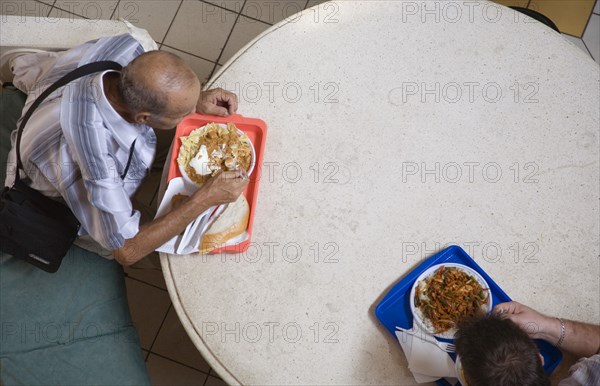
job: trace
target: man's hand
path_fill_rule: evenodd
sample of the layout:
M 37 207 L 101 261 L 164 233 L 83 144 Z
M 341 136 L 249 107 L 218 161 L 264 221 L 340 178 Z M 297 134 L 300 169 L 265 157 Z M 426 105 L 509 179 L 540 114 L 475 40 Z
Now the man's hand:
M 532 309 L 517 302 L 508 302 L 499 304 L 495 307 L 493 312 L 499 314 L 504 315 L 516 323 L 534 339 L 542 339 L 552 344 L 562 343 L 560 348 L 574 355 L 578 358 L 590 356 L 600 352 L 600 326 L 596 325 L 568 320 L 563 320 L 564 328 L 561 325 L 561 321 L 556 318 L 546 316 Z
M 550 318 L 528 307 L 517 302 L 507 302 L 499 304 L 495 307 L 493 312 L 507 317 L 518 325 L 533 339 L 549 339 L 546 335 L 546 331 L 555 331 L 557 320 L 554 318 Z
M 237 95 L 233 93 L 219 88 L 201 92 L 196 107 L 197 113 L 208 115 L 226 116 L 236 113 L 238 106 L 238 100 Z
M 216 205 L 229 203 L 235 201 L 241 194 L 249 182 L 249 179 L 245 170 L 239 169 L 240 170 L 232 171 L 220 172 L 203 184 L 201 188 L 195 193 L 193 197 L 197 197 L 201 200 L 208 203 L 212 206 Z
M 244 170 L 221 172 L 203 184 L 201 188 L 190 197 L 182 199 L 180 203 L 165 215 L 143 225 L 137 235 L 130 239 L 125 240 L 125 245 L 113 251 L 113 255 L 118 262 L 123 265 L 130 265 L 136 262 L 185 229 L 187 225 L 195 219 L 203 212 L 213 206 L 235 201 L 240 195 L 249 182 L 248 176 Z

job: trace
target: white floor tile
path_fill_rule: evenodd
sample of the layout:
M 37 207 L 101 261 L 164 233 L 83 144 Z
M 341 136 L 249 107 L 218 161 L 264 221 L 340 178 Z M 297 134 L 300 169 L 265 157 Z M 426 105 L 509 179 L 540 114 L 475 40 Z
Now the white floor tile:
M 236 13 L 196 0 L 184 0 L 163 43 L 169 46 L 207 59 L 212 61 L 216 61 L 220 54 L 224 44 L 232 29 L 237 17 Z
M 47 17 L 51 10 L 51 4 L 42 3 L 34 0 L 24 0 L 20 1 L 0 1 L 0 14 L 10 16 L 19 16 L 36 17 L 43 18 Z
M 574 37 L 566 34 L 562 34 L 563 37 L 571 42 L 581 49 L 582 51 L 591 56 L 588 50 L 583 42 L 580 38 Z
M 128 21 L 140 28 L 146 29 L 155 41 L 162 42 L 182 0 L 138 0 L 134 1 L 128 0 L 121 0 L 112 17 L 114 20 L 123 19 Z
M 292 15 L 304 10 L 306 4 L 306 0 L 291 0 L 283 1 L 261 0 L 247 0 L 242 10 L 242 14 L 265 22 L 270 24 L 274 24 Z
M 168 311 L 170 304 L 169 296 L 167 292 L 126 277 L 126 283 L 128 302 L 134 325 L 138 330 L 142 349 L 149 350 L 155 338 L 158 333 L 162 322 Z
M 234 12 L 239 13 L 241 10 L 244 3 L 244 1 L 242 0 L 204 0 L 207 2 L 223 8 L 225 8 Z
M 583 40 L 595 60 L 600 63 L 600 16 L 593 14 L 590 19 L 587 26 L 583 36 Z
M 270 25 L 244 16 L 240 16 L 236 24 L 219 61 L 222 64 L 226 62 L 248 43 L 261 33 L 270 27 Z
M 171 359 L 204 372 L 209 373 L 210 367 L 204 359 L 191 341 L 178 318 L 175 311 L 172 307 L 168 313 L 166 318 L 160 330 L 157 338 L 152 348 L 152 352 Z
M 186 385 L 203 386 L 208 376 L 207 374 L 201 372 L 153 354 L 150 354 L 146 363 L 149 375 L 151 379 L 152 385 L 156 386 L 163 385 Z
M 71 13 L 93 20 L 109 20 L 111 17 L 117 5 L 118 0 L 104 0 L 100 1 L 94 0 L 57 0 L 54 5 L 54 6 Z
M 202 83 L 205 83 L 210 75 L 214 67 L 215 63 L 197 57 L 178 50 L 164 45 L 161 48 L 161 50 L 171 52 L 181 57 L 192 69 L 196 74 Z
M 598 14 L 600 14 L 600 0 L 596 0 L 596 2 L 595 6 L 593 10 L 593 13 Z

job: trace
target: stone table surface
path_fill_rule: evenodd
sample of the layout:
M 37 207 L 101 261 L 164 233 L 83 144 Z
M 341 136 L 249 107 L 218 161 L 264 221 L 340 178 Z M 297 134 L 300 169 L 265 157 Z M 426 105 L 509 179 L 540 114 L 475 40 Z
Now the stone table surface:
M 461 245 L 510 297 L 550 314 L 597 324 L 600 320 L 599 207 L 599 65 L 556 32 L 505 7 L 486 2 L 339 1 L 323 4 L 275 25 L 244 48 L 217 73 L 208 86 L 225 88 L 239 93 L 241 115 L 262 118 L 269 126 L 251 247 L 242 255 L 161 255 L 162 266 L 175 309 L 193 342 L 217 373 L 229 384 L 291 385 L 320 384 L 415 384 L 398 343 L 375 319 L 374 308 L 392 286 L 427 257 L 449 245 Z M 558 371 L 564 375 L 569 362 L 567 358 Z

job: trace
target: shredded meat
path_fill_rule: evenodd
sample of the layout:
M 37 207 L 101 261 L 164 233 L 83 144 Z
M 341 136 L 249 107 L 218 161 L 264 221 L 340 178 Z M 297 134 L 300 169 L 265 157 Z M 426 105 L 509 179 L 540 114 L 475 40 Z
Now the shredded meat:
M 458 322 L 481 311 L 481 307 L 488 302 L 489 290 L 483 288 L 476 279 L 458 268 L 441 266 L 433 275 L 418 283 L 415 292 L 415 305 L 431 323 L 436 334 L 445 332 L 455 327 Z

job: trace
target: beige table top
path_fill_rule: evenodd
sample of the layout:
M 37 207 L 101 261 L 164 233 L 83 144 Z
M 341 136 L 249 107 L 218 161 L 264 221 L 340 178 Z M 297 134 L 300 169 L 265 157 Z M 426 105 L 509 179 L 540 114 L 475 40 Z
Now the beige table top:
M 241 114 L 266 120 L 269 130 L 251 248 L 242 255 L 204 256 L 160 256 L 166 280 L 176 310 L 189 335 L 211 366 L 229 384 L 415 384 L 398 343 L 375 319 L 373 309 L 395 282 L 426 258 L 450 243 L 462 246 L 511 297 L 549 314 L 596 323 L 600 320 L 599 212 L 599 65 L 552 30 L 503 7 L 486 2 L 442 4 L 423 10 L 423 2 L 373 1 L 342 1 L 325 4 L 274 26 L 242 50 L 211 82 L 211 87 L 221 86 L 239 93 Z

